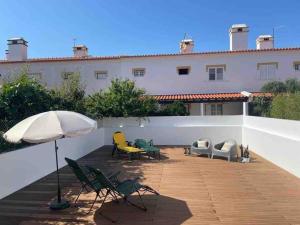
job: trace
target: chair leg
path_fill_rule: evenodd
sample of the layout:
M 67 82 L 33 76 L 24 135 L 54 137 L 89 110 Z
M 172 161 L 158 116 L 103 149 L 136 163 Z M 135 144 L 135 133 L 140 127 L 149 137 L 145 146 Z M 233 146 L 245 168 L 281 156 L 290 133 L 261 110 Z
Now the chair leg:
M 141 210 L 146 211 L 147 211 L 147 208 L 145 206 L 141 196 L 138 190 L 137 192 L 138 194 L 141 202 L 142 204 L 142 206 L 140 206 L 128 200 L 128 197 L 125 197 L 123 198 L 125 202 Z
M 96 196 L 92 204 L 92 205 L 89 210 L 87 214 L 89 214 L 91 211 L 98 197 L 101 197 L 99 195 L 99 191 L 98 193 L 97 191 Z
M 79 198 L 79 197 L 85 188 L 85 185 L 82 185 L 81 189 L 74 203 L 75 207 L 77 203 L 77 202 Z
M 211 159 L 213 159 L 214 155 L 212 153 L 211 155 Z
M 112 193 L 109 193 L 112 191 L 108 190 L 107 190 L 106 194 L 103 200 L 99 209 L 99 214 L 104 218 L 112 222 L 112 223 L 116 223 L 117 221 L 114 220 L 107 216 L 104 215 L 104 213 L 103 215 L 101 211 L 106 199 L 107 199 L 108 195 Z

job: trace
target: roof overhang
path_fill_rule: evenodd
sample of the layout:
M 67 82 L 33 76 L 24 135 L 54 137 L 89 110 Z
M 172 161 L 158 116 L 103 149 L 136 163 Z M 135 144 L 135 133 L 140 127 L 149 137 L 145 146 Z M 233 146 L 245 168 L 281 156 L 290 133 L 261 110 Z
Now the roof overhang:
M 250 96 L 247 96 L 241 93 L 214 93 L 192 94 L 183 94 L 161 95 L 152 95 L 152 97 L 161 103 L 168 103 L 176 101 L 180 101 L 188 103 L 197 103 L 218 102 L 247 102 L 251 96 L 251 99 L 252 98 L 259 97 L 271 98 L 273 94 L 269 93 L 257 92 L 252 92 Z

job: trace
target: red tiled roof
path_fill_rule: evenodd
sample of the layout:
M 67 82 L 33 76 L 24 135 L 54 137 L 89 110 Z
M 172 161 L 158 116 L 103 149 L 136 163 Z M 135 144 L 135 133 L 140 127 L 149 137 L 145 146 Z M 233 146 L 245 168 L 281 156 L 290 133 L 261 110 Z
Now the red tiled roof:
M 204 101 L 202 102 L 209 101 L 241 101 L 246 100 L 249 98 L 239 93 L 210 93 L 208 94 L 184 94 L 164 95 L 155 95 L 151 96 L 153 97 L 157 100 L 162 102 L 165 101 L 173 101 L 177 100 L 186 101 Z M 272 97 L 272 93 L 253 92 L 255 93 L 252 93 L 253 97 L 263 97 L 263 96 L 268 98 Z
M 22 61 L 14 61 L 0 60 L 0 64 L 9 63 L 24 63 L 45 62 L 50 62 L 71 61 L 75 61 L 96 60 L 107 60 L 132 58 L 149 57 L 158 57 L 179 56 L 186 56 L 199 55 L 220 54 L 239 54 L 248 53 L 267 52 L 288 51 L 300 51 L 300 47 L 296 47 L 294 48 L 285 48 L 263 49 L 259 49 L 261 50 L 255 49 L 240 50 L 232 51 L 219 51 L 203 52 L 187 53 L 183 54 L 179 53 L 161 54 L 136 55 L 130 55 L 108 56 L 100 56 L 78 57 L 64 57 L 42 58 L 33 58 Z

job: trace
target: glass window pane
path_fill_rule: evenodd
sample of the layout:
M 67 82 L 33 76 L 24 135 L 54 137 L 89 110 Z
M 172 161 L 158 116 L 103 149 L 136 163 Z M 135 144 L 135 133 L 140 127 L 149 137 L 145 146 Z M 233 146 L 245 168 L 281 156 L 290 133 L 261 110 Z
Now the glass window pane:
M 216 70 L 215 72 L 215 68 L 209 68 L 209 80 L 215 80 L 215 76 L 216 78 L 215 74 Z
M 223 80 L 223 68 L 217 68 L 217 80 Z
M 216 105 L 211 105 L 211 115 L 216 115 Z
M 223 115 L 223 105 L 222 104 L 218 104 L 217 107 L 217 115 Z

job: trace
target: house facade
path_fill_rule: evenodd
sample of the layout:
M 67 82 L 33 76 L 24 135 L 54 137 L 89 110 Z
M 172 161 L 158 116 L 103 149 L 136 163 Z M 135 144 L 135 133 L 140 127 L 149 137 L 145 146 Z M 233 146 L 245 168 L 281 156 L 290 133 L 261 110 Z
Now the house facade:
M 80 74 L 82 82 L 86 85 L 86 90 L 88 94 L 96 92 L 109 86 L 112 78 L 128 78 L 135 81 L 138 87 L 146 89 L 148 95 L 152 95 L 162 104 L 178 100 L 186 102 L 191 115 L 235 115 L 242 114 L 250 97 L 260 95 L 259 91 L 265 83 L 274 80 L 285 80 L 289 78 L 298 78 L 300 74 L 300 48 L 273 48 L 273 36 L 265 35 L 259 36 L 256 41 L 257 49 L 248 49 L 248 36 L 249 28 L 243 24 L 232 25 L 229 31 L 230 47 L 229 51 L 205 52 L 193 52 L 194 42 L 190 38 L 180 41 L 180 52 L 176 54 L 169 54 L 99 57 L 89 56 L 87 46 L 81 45 L 73 47 L 74 57 L 48 58 L 36 58 L 32 59 L 27 57 L 27 42 L 22 38 L 8 39 L 8 49 L 6 53 L 6 59 L 0 61 L 0 77 L 2 81 L 11 77 L 26 67 L 30 76 L 45 83 L 50 87 L 59 86 L 63 80 L 74 73 Z

